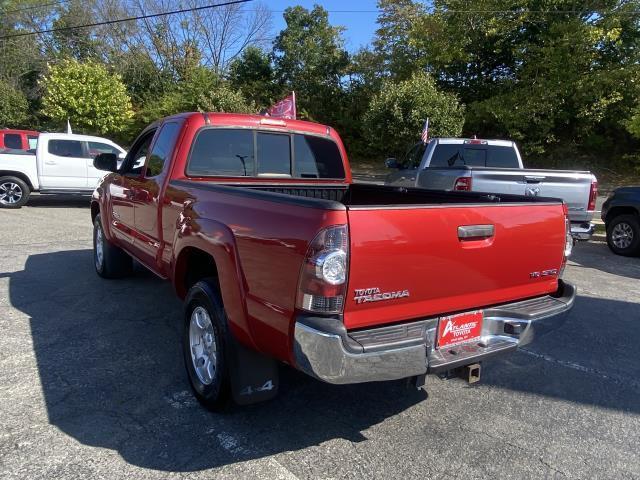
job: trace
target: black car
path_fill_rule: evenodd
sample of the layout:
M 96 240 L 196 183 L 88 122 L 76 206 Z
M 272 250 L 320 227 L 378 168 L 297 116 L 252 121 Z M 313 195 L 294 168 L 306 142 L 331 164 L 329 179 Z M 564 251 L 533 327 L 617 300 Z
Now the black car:
M 612 251 L 617 254 L 627 256 L 633 256 L 640 255 L 640 187 L 621 187 L 612 192 L 604 203 L 602 208 L 601 217 L 606 226 L 607 243 Z

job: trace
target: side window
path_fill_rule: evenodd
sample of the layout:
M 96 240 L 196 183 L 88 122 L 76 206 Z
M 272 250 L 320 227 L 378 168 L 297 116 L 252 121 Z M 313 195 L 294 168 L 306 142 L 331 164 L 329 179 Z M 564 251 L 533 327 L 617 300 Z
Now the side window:
M 252 130 L 242 129 L 209 128 L 199 132 L 194 142 L 187 167 L 187 174 L 191 176 L 254 176 L 254 136 Z
M 427 146 L 421 142 L 412 147 L 407 154 L 403 163 L 404 168 L 409 169 L 413 169 L 418 168 L 420 164 L 425 151 Z
M 147 177 L 154 177 L 162 173 L 164 165 L 173 150 L 180 129 L 178 123 L 166 123 L 162 128 L 155 143 L 152 151 L 150 155 L 145 175 Z
M 96 142 L 88 141 L 88 151 L 90 158 L 95 158 L 98 154 L 103 153 L 112 153 L 118 156 L 121 152 L 116 148 L 108 144 L 100 142 Z
M 29 135 L 28 138 L 29 150 L 35 150 L 37 147 L 38 137 L 36 136 Z
M 280 175 L 291 176 L 291 158 L 290 135 L 263 133 L 257 133 L 257 149 L 258 175 Z
M 140 175 L 145 164 L 149 149 L 151 143 L 155 134 L 155 130 L 149 132 L 143 137 L 138 139 L 138 140 L 128 154 L 125 163 L 123 164 L 121 173 L 130 176 L 136 176 Z
M 58 156 L 65 157 L 83 158 L 84 156 L 82 146 L 82 142 L 74 140 L 50 140 L 48 144 L 48 153 Z
M 340 152 L 336 143 L 332 140 L 311 135 L 294 134 L 295 176 L 301 178 L 320 178 L 343 179 L 345 175 L 343 161 Z
M 22 144 L 21 135 L 19 134 L 5 134 L 4 137 L 4 143 L 6 148 L 11 149 L 22 149 Z

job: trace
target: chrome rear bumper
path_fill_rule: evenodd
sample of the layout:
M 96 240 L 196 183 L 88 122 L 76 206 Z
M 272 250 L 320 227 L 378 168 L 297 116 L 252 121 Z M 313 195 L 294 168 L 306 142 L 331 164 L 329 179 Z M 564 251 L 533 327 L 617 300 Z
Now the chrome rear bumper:
M 562 325 L 573 305 L 577 291 L 573 285 L 560 281 L 559 290 L 555 294 L 492 307 L 485 309 L 483 326 L 481 338 L 471 343 L 440 349 L 435 349 L 435 340 L 438 318 L 430 318 L 397 325 L 347 332 L 342 322 L 336 318 L 301 316 L 296 321 L 294 333 L 294 354 L 297 368 L 312 376 L 329 383 L 342 384 L 400 379 L 428 373 L 435 373 L 474 363 L 490 357 L 508 352 L 531 342 L 537 337 Z
M 595 232 L 595 224 L 588 222 L 581 222 L 579 223 L 571 223 L 571 234 L 575 240 L 589 240 Z

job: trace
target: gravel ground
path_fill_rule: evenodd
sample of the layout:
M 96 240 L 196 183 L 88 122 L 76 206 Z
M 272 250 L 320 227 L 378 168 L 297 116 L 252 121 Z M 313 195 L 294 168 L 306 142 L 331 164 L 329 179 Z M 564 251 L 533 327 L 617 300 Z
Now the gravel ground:
M 427 393 L 410 389 L 402 382 L 345 386 L 327 386 L 283 366 L 279 398 L 218 416 L 202 409 L 189 392 L 179 345 L 181 306 L 168 285 L 141 269 L 130 280 L 103 281 L 94 274 L 91 253 L 91 227 L 86 199 L 74 201 L 34 196 L 28 207 L 16 211 L 0 210 L 0 461 L 0 478 L 255 478 L 274 479 L 319 478 L 640 478 L 640 258 L 615 257 L 601 241 L 579 244 L 564 276 L 581 289 L 572 317 L 563 328 L 508 357 L 485 364 L 482 383 L 470 386 L 459 380 L 427 379 Z

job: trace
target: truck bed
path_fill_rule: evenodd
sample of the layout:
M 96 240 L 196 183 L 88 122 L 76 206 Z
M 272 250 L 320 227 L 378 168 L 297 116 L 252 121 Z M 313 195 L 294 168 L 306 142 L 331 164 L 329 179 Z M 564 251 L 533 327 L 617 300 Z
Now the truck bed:
M 402 205 L 476 204 L 509 203 L 562 203 L 559 199 L 508 194 L 491 194 L 476 192 L 466 192 L 431 190 L 371 184 L 329 185 L 316 185 L 270 183 L 242 184 L 206 182 L 202 181 L 174 181 L 173 184 L 192 187 L 197 186 L 205 189 L 232 192 L 229 188 L 242 189 L 235 193 L 246 194 L 250 192 L 256 197 L 282 201 L 288 197 L 300 197 L 307 199 L 320 200 L 314 204 L 321 208 L 342 208 L 337 205 L 331 205 L 330 201 L 346 207 L 392 207 Z M 303 202 L 311 207 L 313 202 Z
M 267 216 L 272 209 L 267 206 L 271 201 L 291 206 L 277 209 L 279 223 L 289 211 L 292 219 L 299 218 L 299 207 L 330 211 L 346 211 L 350 234 L 349 297 L 345 300 L 344 323 L 347 328 L 360 328 L 414 319 L 419 316 L 448 314 L 551 293 L 557 290 L 558 273 L 562 265 L 565 230 L 562 200 L 548 198 L 474 192 L 440 191 L 367 184 L 335 185 L 287 185 L 282 183 L 222 184 L 200 180 L 172 181 L 173 186 L 211 192 L 216 205 L 226 196 L 225 204 L 261 205 L 260 209 Z M 406 296 L 393 302 L 357 303 L 351 293 L 359 289 L 375 289 L 381 292 L 410 292 Z M 491 234 L 463 238 L 460 229 L 489 227 Z M 252 219 L 243 229 L 258 231 Z M 281 237 L 272 227 L 268 238 Z M 536 278 L 536 274 L 542 271 L 552 272 Z M 207 202 L 207 196 L 197 195 L 200 200 Z

